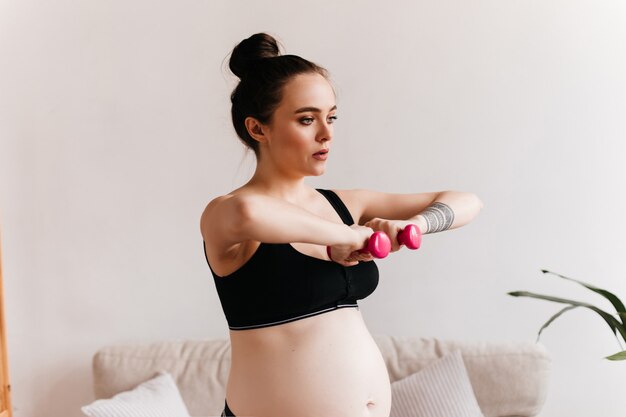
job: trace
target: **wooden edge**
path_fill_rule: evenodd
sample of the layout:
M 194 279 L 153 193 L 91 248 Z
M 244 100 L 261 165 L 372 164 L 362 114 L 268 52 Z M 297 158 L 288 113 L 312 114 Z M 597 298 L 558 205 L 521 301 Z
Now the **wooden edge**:
M 2 372 L 1 379 L 2 377 L 2 396 L 4 400 L 2 406 L 3 410 L 0 410 L 0 417 L 12 417 L 12 411 L 10 385 L 9 374 L 7 348 L 6 339 L 5 335 L 6 331 L 4 312 L 4 295 L 3 286 L 2 263 L 2 248 L 1 229 L 0 231 L 0 348 L 1 356 L 0 360 L 1 366 L 0 372 Z

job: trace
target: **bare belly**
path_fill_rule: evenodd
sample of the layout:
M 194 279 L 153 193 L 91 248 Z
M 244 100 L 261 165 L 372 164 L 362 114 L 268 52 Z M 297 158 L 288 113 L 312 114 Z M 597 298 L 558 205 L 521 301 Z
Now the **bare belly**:
M 227 386 L 226 397 L 229 407 L 236 416 L 265 417 L 287 416 L 310 417 L 389 417 L 391 402 L 391 393 L 389 376 L 380 350 L 366 327 L 359 310 L 355 308 L 341 308 L 330 312 L 284 324 L 265 328 L 230 332 L 232 355 L 232 362 Z

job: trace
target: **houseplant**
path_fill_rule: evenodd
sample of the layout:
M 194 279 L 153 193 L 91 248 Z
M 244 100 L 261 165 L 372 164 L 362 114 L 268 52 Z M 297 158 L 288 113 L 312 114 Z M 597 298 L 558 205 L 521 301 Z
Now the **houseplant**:
M 589 309 L 599 314 L 609 327 L 617 339 L 621 351 L 610 356 L 606 357 L 606 359 L 617 361 L 618 360 L 626 360 L 626 351 L 621 345 L 618 334 L 626 344 L 626 310 L 621 300 L 616 296 L 610 292 L 596 287 L 587 283 L 563 276 L 547 270 L 542 270 L 540 272 L 552 274 L 564 279 L 575 282 L 596 293 L 607 299 L 617 311 L 615 315 L 609 313 L 591 304 L 562 298 L 553 296 L 538 294 L 525 291 L 520 291 L 508 292 L 509 295 L 517 297 L 530 297 L 554 302 L 568 305 L 559 311 L 548 320 L 540 329 L 538 333 L 537 340 L 538 340 L 543 330 L 549 326 L 553 321 L 567 311 L 580 307 Z

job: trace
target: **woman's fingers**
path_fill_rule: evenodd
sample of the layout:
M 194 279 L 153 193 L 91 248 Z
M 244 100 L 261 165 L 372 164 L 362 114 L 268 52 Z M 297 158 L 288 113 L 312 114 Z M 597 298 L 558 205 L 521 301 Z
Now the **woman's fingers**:
M 373 255 L 370 253 L 361 253 L 363 254 L 359 254 L 358 259 L 361 261 L 369 261 L 373 259 Z
M 390 239 L 391 243 L 391 247 L 390 252 L 395 252 L 401 249 L 402 245 L 398 244 L 398 235 L 403 227 L 400 221 L 389 220 L 385 219 L 377 218 L 373 218 L 363 225 L 371 228 L 376 231 L 381 231 L 385 233 Z
M 353 266 L 358 264 L 359 263 L 358 260 L 353 260 L 347 259 L 343 262 L 344 266 Z
M 374 259 L 373 255 L 369 253 L 355 252 L 354 252 L 345 260 L 350 262 L 355 261 L 359 262 L 364 261 L 370 261 Z

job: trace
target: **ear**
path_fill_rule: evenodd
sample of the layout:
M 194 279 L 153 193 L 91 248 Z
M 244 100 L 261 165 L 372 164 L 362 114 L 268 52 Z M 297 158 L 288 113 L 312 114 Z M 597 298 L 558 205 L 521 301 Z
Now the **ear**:
M 245 120 L 245 125 L 248 132 L 251 137 L 261 143 L 265 142 L 268 139 L 265 135 L 265 128 L 262 123 L 261 123 L 256 119 L 252 117 L 247 117 Z

